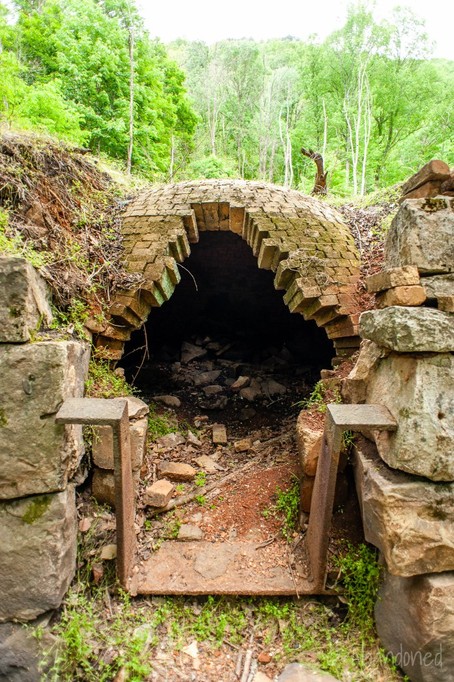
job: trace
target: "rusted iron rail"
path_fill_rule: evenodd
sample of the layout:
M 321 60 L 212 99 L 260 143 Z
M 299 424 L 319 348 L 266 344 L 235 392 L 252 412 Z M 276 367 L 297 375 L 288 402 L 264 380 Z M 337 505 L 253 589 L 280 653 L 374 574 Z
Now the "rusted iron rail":
M 129 591 L 129 585 L 135 561 L 136 547 L 136 537 L 134 529 L 135 513 L 135 495 L 132 474 L 128 405 L 125 399 L 108 399 L 82 398 L 65 400 L 56 416 L 56 424 L 75 424 L 84 425 L 111 426 L 113 433 L 113 446 L 117 550 L 117 575 L 123 588 Z
M 384 430 L 393 431 L 397 429 L 396 421 L 386 407 L 379 405 L 332 404 L 327 406 L 323 441 L 318 463 L 310 511 L 308 528 L 306 536 L 306 549 L 308 554 L 312 580 L 314 584 L 314 593 L 323 592 L 325 587 L 329 534 L 333 510 L 336 483 L 343 433 L 347 430 L 360 432 L 365 431 Z

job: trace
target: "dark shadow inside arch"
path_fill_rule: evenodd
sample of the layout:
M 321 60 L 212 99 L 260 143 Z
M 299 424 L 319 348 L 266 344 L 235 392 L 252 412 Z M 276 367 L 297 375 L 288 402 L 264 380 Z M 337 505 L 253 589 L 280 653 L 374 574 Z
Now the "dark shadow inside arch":
M 274 274 L 270 271 L 259 269 L 249 246 L 238 236 L 230 232 L 202 232 L 198 244 L 193 245 L 191 254 L 180 268 L 181 280 L 170 300 L 160 308 L 153 308 L 145 325 L 148 346 L 152 359 L 170 363 L 180 361 L 182 342 L 201 343 L 208 339 L 222 346 L 229 346 L 220 357 L 225 360 L 252 363 L 266 363 L 290 361 L 300 374 L 305 373 L 309 381 L 316 381 L 321 368 L 329 368 L 334 349 L 324 330 L 317 327 L 315 322 L 306 322 L 300 314 L 291 314 L 283 301 L 283 291 L 276 291 L 273 284 Z M 130 377 L 135 375 L 143 359 L 144 331 L 140 330 L 134 334 L 130 342 L 126 344 L 123 365 Z M 134 380 L 141 389 L 146 390 L 148 379 L 147 362 Z

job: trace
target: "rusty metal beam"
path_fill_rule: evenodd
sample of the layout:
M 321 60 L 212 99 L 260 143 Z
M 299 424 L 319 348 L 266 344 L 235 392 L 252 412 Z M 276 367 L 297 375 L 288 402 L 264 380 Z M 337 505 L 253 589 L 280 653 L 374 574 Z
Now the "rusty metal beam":
M 308 528 L 306 536 L 306 548 L 308 555 L 312 579 L 314 583 L 314 592 L 324 592 L 325 586 L 328 546 L 340 452 L 342 445 L 342 435 L 345 430 L 359 431 L 366 430 L 383 430 L 394 431 L 397 427 L 396 421 L 386 407 L 379 405 L 352 405 L 336 404 L 327 406 L 323 441 L 319 457 L 311 504 Z
M 78 398 L 65 401 L 56 416 L 56 423 L 63 424 L 102 425 L 111 426 L 113 433 L 113 445 L 117 550 L 117 575 L 122 586 L 128 590 L 134 564 L 136 551 L 136 537 L 134 528 L 135 514 L 135 497 L 132 473 L 128 407 L 126 399 L 110 399 Z

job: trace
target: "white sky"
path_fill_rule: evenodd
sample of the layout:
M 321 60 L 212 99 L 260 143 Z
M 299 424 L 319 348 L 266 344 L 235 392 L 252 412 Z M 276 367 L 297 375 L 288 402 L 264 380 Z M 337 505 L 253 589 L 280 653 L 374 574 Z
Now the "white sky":
M 190 40 L 200 40 L 210 43 L 229 38 L 251 38 L 258 40 L 284 37 L 290 35 L 304 39 L 315 33 L 322 39 L 330 33 L 343 25 L 350 0 L 138 0 L 138 5 L 151 35 L 159 37 L 165 43 L 180 37 Z M 389 17 L 394 6 L 401 4 L 410 6 L 415 15 L 425 20 L 427 34 L 436 44 L 433 56 L 454 59 L 454 0 L 436 0 L 432 2 L 425 0 L 376 0 L 374 14 L 377 20 Z

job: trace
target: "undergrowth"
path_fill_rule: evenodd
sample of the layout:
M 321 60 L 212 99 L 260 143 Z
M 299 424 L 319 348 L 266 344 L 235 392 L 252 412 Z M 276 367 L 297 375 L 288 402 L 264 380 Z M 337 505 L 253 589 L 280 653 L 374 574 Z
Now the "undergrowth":
M 280 519 L 281 523 L 281 532 L 284 538 L 289 542 L 293 539 L 295 531 L 298 525 L 299 507 L 300 496 L 299 487 L 299 480 L 295 475 L 289 488 L 283 490 L 278 486 L 275 494 L 275 503 L 262 512 L 264 517 L 274 516 Z
M 110 366 L 109 362 L 94 357 L 90 362 L 88 378 L 85 385 L 86 393 L 86 397 L 107 398 L 124 397 L 133 393 L 133 389 L 121 374 L 116 373 L 114 369 Z

